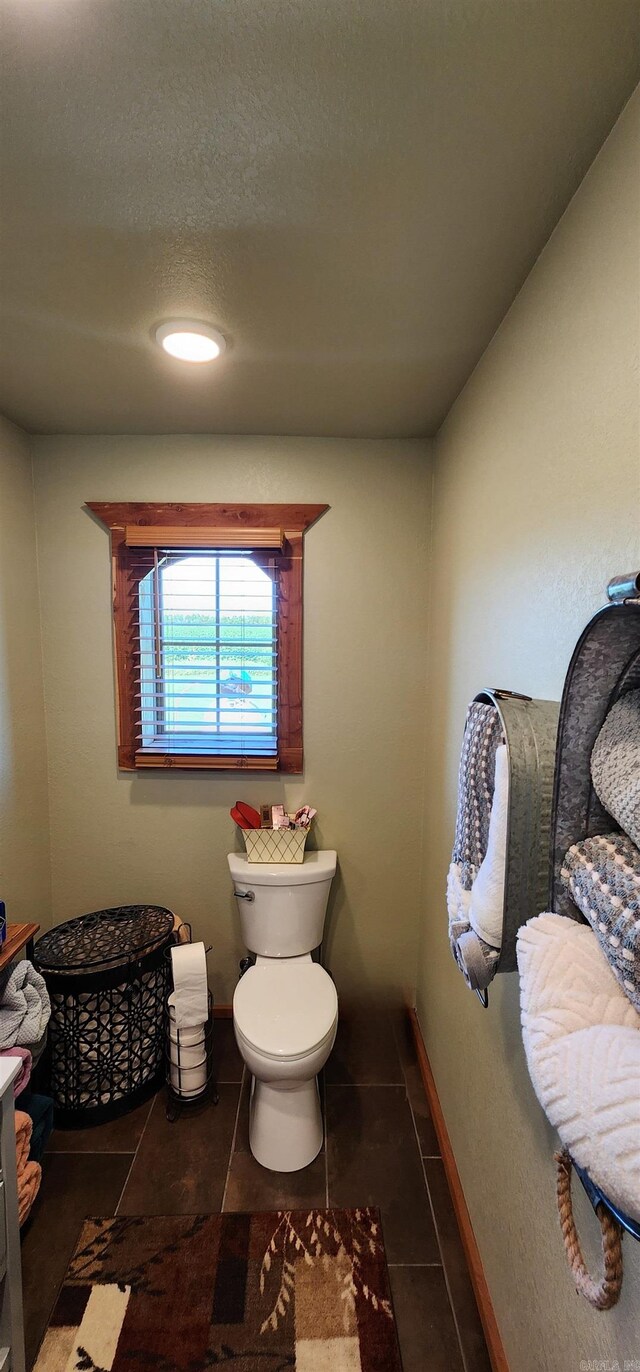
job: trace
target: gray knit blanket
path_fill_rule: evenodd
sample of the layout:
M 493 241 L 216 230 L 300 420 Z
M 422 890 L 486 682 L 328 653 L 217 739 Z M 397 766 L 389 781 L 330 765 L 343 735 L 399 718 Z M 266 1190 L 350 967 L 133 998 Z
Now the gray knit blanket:
M 493 705 L 474 701 L 468 706 L 458 777 L 458 801 L 452 863 L 458 867 L 461 886 L 465 890 L 470 891 L 487 849 L 489 826 L 494 787 L 496 752 L 504 738 L 499 714 Z
M 586 839 L 569 848 L 560 873 L 573 900 L 593 929 L 622 989 L 640 1013 L 640 851 L 626 834 L 615 832 Z
M 0 979 L 0 1050 L 15 1046 L 30 1047 L 42 1038 L 50 1017 L 50 1000 L 44 980 L 28 960 L 23 960 L 13 965 Z
M 610 710 L 599 733 L 591 755 L 591 772 L 594 788 L 601 803 L 625 833 L 640 847 L 640 689 L 635 689 L 623 695 Z
M 490 819 L 494 793 L 497 748 L 505 741 L 499 714 L 493 705 L 474 701 L 468 706 L 458 776 L 458 798 L 454 844 L 447 882 L 448 929 L 451 952 L 470 988 L 477 991 L 485 990 L 495 973 L 500 950 L 487 944 L 470 926 L 469 917 L 472 887 L 487 851 Z

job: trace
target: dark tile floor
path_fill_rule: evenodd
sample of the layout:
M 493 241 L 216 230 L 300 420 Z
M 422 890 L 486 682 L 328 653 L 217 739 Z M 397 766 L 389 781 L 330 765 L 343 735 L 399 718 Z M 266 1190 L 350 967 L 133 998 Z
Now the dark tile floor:
M 171 1124 L 166 1121 L 163 1094 L 119 1121 L 86 1131 L 55 1131 L 44 1162 L 42 1188 L 23 1238 L 23 1259 L 27 1365 L 30 1369 L 83 1220 L 87 1215 L 192 1213 L 276 1209 L 309 1205 L 345 1207 L 368 1204 L 380 1207 L 395 1310 L 405 1372 L 490 1372 L 490 1363 L 414 1051 L 408 1018 L 401 1012 L 342 1008 L 338 1038 L 323 1078 L 327 1141 L 319 1157 L 303 1173 L 271 1174 L 254 1162 L 248 1143 L 248 1080 L 236 1049 L 230 1020 L 215 1021 L 215 1046 L 220 1102 Z

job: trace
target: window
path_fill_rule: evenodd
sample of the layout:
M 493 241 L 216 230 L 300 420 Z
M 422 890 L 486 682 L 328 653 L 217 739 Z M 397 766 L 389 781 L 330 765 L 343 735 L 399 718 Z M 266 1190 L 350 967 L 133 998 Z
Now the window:
M 213 750 L 220 755 L 277 756 L 277 616 L 274 578 L 247 555 L 230 552 L 185 554 L 169 550 L 155 553 L 154 566 L 141 580 L 139 590 L 141 748 L 170 753 L 207 753 Z
M 91 503 L 88 508 L 110 529 L 112 545 L 119 765 L 127 769 L 155 767 L 247 768 L 301 772 L 302 766 L 302 559 L 304 530 L 328 507 L 318 506 L 107 505 Z

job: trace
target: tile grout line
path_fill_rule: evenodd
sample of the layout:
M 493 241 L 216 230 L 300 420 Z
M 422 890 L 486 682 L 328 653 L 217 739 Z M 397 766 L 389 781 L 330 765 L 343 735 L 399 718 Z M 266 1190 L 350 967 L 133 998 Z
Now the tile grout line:
M 425 1268 L 443 1270 L 443 1264 L 438 1262 L 428 1263 L 395 1263 L 387 1262 L 387 1266 L 390 1268 L 405 1268 L 421 1270 Z
M 118 1216 L 120 1207 L 134 1166 L 137 1159 L 138 1153 L 150 1119 L 157 1102 L 160 1091 L 152 1099 L 149 1110 L 128 1170 L 115 1210 L 115 1217 Z
M 244 1067 L 241 1079 L 233 1133 L 230 1147 L 229 1158 L 221 1202 L 220 1213 L 224 1213 L 225 1204 L 229 1180 L 237 1136 L 242 1096 L 246 1071 L 246 1067 Z
M 473 1372 L 468 1367 L 462 1341 L 457 1313 L 452 1296 L 451 1288 L 437 1221 L 433 1201 L 431 1196 L 425 1164 L 425 1157 L 421 1153 L 420 1140 L 412 1103 L 407 1090 L 407 1099 L 412 1119 L 429 1208 L 431 1213 L 440 1258 L 447 1294 L 457 1338 L 461 1361 L 464 1372 Z
M 85 1149 L 81 1150 L 61 1149 L 46 1149 L 45 1154 L 46 1159 L 56 1156 L 108 1156 L 134 1156 L 137 1149 L 137 1147 L 119 1150 L 104 1148 L 106 1149 Z

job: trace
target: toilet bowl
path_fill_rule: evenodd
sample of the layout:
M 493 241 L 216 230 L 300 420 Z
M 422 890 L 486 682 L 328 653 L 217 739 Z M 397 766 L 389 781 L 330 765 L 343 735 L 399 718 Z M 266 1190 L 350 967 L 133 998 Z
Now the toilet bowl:
M 238 1048 L 252 1076 L 249 1134 L 251 1150 L 257 1161 L 270 1170 L 285 1172 L 302 1169 L 315 1159 L 323 1144 L 323 1126 L 317 1079 L 335 1041 L 338 1019 L 338 1000 L 334 984 L 328 973 L 308 955 L 282 959 L 261 958 L 242 976 L 233 999 L 233 1024 Z

